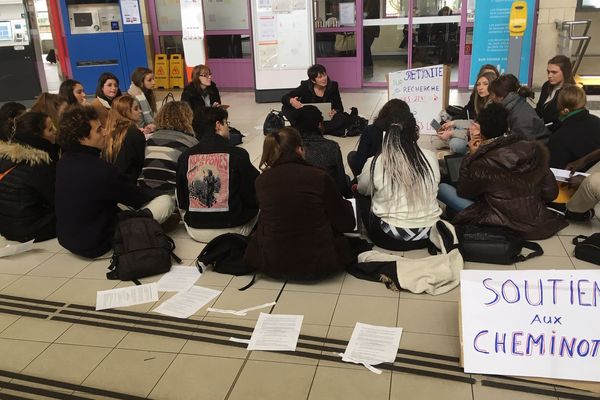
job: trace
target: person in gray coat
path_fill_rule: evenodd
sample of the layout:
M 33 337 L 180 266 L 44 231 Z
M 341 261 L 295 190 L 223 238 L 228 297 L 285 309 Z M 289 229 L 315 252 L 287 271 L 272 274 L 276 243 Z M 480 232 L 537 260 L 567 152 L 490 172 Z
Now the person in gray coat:
M 492 101 L 503 105 L 508 112 L 508 122 L 510 133 L 521 136 L 522 138 L 530 140 L 537 140 L 546 143 L 551 133 L 545 125 L 543 120 L 538 116 L 534 108 L 528 103 L 527 99 L 534 97 L 532 90 L 526 86 L 521 86 L 517 78 L 511 74 L 502 75 L 502 76 L 490 83 L 489 90 Z

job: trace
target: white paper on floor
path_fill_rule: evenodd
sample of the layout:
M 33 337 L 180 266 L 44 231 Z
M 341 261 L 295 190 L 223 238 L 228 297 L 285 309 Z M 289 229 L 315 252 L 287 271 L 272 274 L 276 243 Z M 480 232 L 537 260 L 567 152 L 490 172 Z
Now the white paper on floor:
M 271 303 L 267 303 L 260 305 L 240 310 L 230 310 L 214 308 L 208 308 L 207 311 L 212 312 L 218 313 L 231 314 L 239 316 L 246 316 L 248 312 L 276 305 L 276 302 L 269 302 Z
M 196 282 L 201 275 L 200 271 L 196 267 L 184 266 L 173 266 L 170 271 L 162 276 L 157 283 L 158 285 L 158 291 L 169 292 L 177 292 L 189 290 Z
M 395 361 L 402 333 L 402 328 L 396 327 L 387 327 L 364 324 L 357 322 L 345 352 L 341 354 L 343 362 L 361 363 L 371 370 L 370 366 L 386 362 L 391 363 Z
M 303 320 L 303 315 L 289 315 L 260 313 L 259 317 L 249 343 L 248 350 L 262 350 L 285 351 L 295 351 Z
M 161 314 L 178 318 L 187 318 L 194 314 L 221 293 L 221 291 L 197 286 L 193 286 L 186 291 L 179 292 L 158 306 L 153 311 Z
M 156 283 L 151 283 L 149 284 L 140 285 L 97 292 L 96 306 L 96 310 L 110 309 L 110 308 L 130 306 L 140 304 L 156 301 L 158 300 L 158 292 Z
M 26 252 L 32 249 L 33 247 L 34 240 L 23 243 L 8 245 L 0 249 L 0 257 L 5 257 L 22 253 Z

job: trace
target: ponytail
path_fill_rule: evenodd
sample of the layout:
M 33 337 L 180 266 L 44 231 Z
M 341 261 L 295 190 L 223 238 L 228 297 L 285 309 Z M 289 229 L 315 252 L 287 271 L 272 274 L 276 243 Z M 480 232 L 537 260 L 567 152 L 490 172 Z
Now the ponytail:
M 519 89 L 517 90 L 517 94 L 521 97 L 529 98 L 534 99 L 535 95 L 532 89 L 527 86 L 519 86 Z
M 261 157 L 259 168 L 263 171 L 274 166 L 283 155 L 295 154 L 297 148 L 302 146 L 301 136 L 296 129 L 289 127 L 284 127 L 277 132 L 266 135 L 263 145 L 263 153 Z

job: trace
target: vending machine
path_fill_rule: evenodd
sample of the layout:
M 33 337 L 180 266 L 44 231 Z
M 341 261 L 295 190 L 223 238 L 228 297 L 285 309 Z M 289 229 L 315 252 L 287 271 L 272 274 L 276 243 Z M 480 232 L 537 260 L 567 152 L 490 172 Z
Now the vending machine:
M 33 35 L 37 33 L 37 27 L 33 13 L 28 12 L 27 2 L 20 0 L 0 0 L 0 102 L 26 100 L 34 99 L 46 87 L 41 60 L 41 51 Z
M 130 83 L 131 72 L 137 67 L 147 67 L 147 59 L 139 6 L 138 0 L 60 0 L 63 28 L 67 46 L 69 75 L 83 83 L 87 93 L 94 93 L 98 77 L 104 72 L 111 72 L 119 78 L 121 88 L 126 90 Z

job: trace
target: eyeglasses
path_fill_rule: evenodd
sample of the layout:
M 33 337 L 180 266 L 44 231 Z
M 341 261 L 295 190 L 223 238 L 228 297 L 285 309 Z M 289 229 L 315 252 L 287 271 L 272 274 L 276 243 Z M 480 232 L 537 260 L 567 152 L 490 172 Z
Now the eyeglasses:
M 213 76 L 212 75 L 211 73 L 207 74 L 202 74 L 198 75 L 201 77 L 205 77 L 209 78 Z

